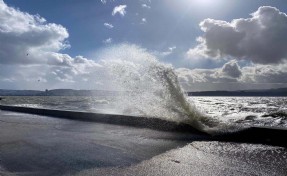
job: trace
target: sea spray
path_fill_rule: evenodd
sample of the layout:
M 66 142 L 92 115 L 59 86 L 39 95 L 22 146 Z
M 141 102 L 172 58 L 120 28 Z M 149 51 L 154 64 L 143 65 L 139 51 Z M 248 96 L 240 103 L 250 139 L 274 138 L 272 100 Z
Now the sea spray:
M 122 114 L 135 115 L 143 115 L 147 117 L 154 117 L 176 122 L 181 123 L 187 123 L 200 130 L 210 132 L 218 129 L 219 122 L 216 120 L 205 116 L 201 113 L 189 102 L 180 85 L 177 77 L 172 66 L 168 64 L 160 63 L 156 57 L 145 50 L 135 45 L 122 44 L 106 50 L 102 56 L 102 63 L 107 70 L 114 87 L 120 90 L 120 96 L 116 101 L 117 109 L 121 111 Z

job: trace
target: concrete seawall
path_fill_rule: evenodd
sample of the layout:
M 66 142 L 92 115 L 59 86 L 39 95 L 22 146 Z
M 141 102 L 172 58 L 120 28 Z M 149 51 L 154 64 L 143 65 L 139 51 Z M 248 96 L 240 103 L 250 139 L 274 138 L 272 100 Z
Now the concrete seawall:
M 12 106 L 0 105 L 0 110 L 18 112 L 41 115 L 59 118 L 62 118 L 74 120 L 96 122 L 101 123 L 136 127 L 153 129 L 161 131 L 180 132 L 191 133 L 191 134 L 200 136 L 198 139 L 202 141 L 225 141 L 243 143 L 258 143 L 279 146 L 287 147 L 287 129 L 271 127 L 250 127 L 238 132 L 230 133 L 225 133 L 218 135 L 212 136 L 203 132 L 199 131 L 188 125 L 164 120 L 156 118 L 151 118 L 135 116 L 93 113 L 89 112 L 70 111 L 56 110 L 35 108 L 23 107 Z
M 206 133 L 201 132 L 186 124 L 182 124 L 168 121 L 156 118 L 151 118 L 135 116 L 120 115 L 110 114 L 104 114 L 87 112 L 73 111 L 60 110 L 44 109 L 38 108 L 22 107 L 12 106 L 0 105 L 0 109 L 2 110 L 18 112 L 33 114 L 42 115 L 53 117 L 70 119 L 74 120 L 87 121 L 103 123 L 129 126 L 147 128 L 159 130 L 164 131 L 190 132 L 204 134 Z

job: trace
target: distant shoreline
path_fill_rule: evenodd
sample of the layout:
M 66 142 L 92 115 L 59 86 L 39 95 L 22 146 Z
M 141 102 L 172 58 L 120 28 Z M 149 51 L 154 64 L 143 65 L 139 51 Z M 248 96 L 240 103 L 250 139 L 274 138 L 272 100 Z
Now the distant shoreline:
M 37 90 L 12 90 L 0 89 L 0 96 L 98 96 L 105 95 L 114 96 L 119 94 L 120 93 L 116 91 L 94 90 L 84 90 L 62 89 L 57 89 L 41 91 Z M 280 88 L 278 89 L 269 89 L 253 90 L 249 90 L 227 91 L 203 91 L 191 92 L 192 91 L 185 92 L 190 96 L 245 96 L 249 97 L 253 96 L 276 97 L 286 97 L 287 95 L 287 88 Z
M 253 90 L 247 91 L 249 90 L 243 91 L 211 91 L 193 92 L 187 92 L 188 96 L 230 96 L 247 97 L 286 97 L 287 95 L 287 89 L 284 91 L 278 91 L 278 89 L 274 90 Z

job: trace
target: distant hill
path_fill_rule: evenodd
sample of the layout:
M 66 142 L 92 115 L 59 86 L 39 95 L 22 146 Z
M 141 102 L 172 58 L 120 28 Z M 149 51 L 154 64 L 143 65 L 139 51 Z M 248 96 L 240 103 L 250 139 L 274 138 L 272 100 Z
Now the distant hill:
M 42 91 L 30 90 L 8 90 L 0 89 L 0 96 L 35 96 L 40 94 L 41 92 L 42 94 Z
M 56 89 L 43 91 L 29 90 L 6 90 L 0 89 L 0 96 L 91 96 L 110 95 L 114 95 L 118 92 L 109 91 L 97 90 L 82 90 L 64 89 Z
M 111 91 L 97 90 L 82 90 L 64 89 L 56 89 L 52 90 L 47 90 L 37 95 L 40 96 L 92 96 L 109 95 L 114 95 L 118 92 Z
M 43 91 L 31 90 L 8 90 L 0 89 L 0 96 L 98 96 L 105 95 L 103 96 L 109 95 L 113 96 L 118 94 L 119 93 L 115 91 L 93 90 L 84 90 L 62 89 L 56 89 Z M 275 89 L 255 90 L 251 90 L 229 91 L 208 91 L 192 92 L 188 92 L 186 93 L 190 96 L 287 96 L 287 88 L 278 88 L 280 89 Z
M 210 91 L 192 92 L 188 92 L 188 95 L 191 96 L 287 96 L 287 88 L 280 88 L 276 89 L 271 89 L 253 90 L 249 90 L 231 91 Z

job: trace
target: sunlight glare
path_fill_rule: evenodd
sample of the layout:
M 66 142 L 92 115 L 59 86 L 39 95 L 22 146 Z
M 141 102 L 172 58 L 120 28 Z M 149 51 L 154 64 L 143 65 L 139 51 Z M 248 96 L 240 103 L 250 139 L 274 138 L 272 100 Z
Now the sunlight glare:
M 192 4 L 199 6 L 212 6 L 216 4 L 216 1 L 214 0 L 191 0 Z

